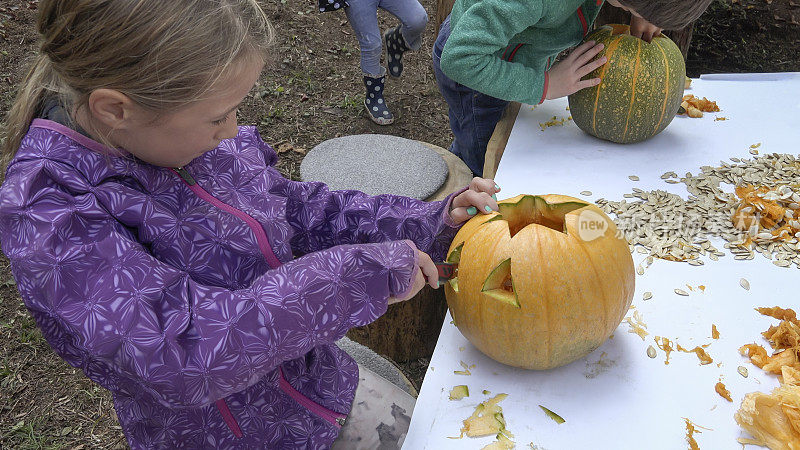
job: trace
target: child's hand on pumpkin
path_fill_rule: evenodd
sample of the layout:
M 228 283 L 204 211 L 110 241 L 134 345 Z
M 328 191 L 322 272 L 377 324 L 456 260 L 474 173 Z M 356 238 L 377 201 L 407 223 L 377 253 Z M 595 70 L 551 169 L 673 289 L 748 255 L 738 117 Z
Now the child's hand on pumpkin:
M 652 24 L 642 17 L 632 14 L 630 24 L 630 33 L 632 36 L 640 38 L 647 42 L 651 42 L 654 37 L 661 34 L 662 29 Z
M 600 78 L 581 79 L 607 62 L 606 57 L 594 59 L 604 47 L 602 43 L 597 45 L 594 41 L 587 41 L 573 50 L 565 59 L 555 64 L 548 72 L 548 85 L 546 95 L 546 99 L 554 99 L 566 96 L 588 87 L 597 86 L 600 82 Z
M 480 213 L 487 214 L 498 210 L 496 193 L 500 191 L 500 187 L 492 180 L 483 178 L 475 177 L 471 182 L 468 189 L 452 199 L 450 214 L 451 219 L 457 224 L 464 222 Z
M 415 273 L 415 277 L 413 281 L 412 287 L 408 292 L 401 296 L 393 297 L 389 297 L 388 304 L 392 304 L 402 302 L 413 298 L 427 284 L 435 289 L 439 287 L 438 280 L 438 271 L 434 263 L 429 255 L 417 249 L 417 258 L 416 265 L 414 269 Z

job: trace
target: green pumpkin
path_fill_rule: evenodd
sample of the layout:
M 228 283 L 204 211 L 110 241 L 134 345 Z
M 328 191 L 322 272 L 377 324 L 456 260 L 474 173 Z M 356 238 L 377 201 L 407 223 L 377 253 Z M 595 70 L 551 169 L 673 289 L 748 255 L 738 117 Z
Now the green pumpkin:
M 599 85 L 581 90 L 569 96 L 570 112 L 575 123 L 584 131 L 596 137 L 618 143 L 632 143 L 642 141 L 654 136 L 666 128 L 673 119 L 681 104 L 685 81 L 685 65 L 682 54 L 676 44 L 666 36 L 657 36 L 649 43 L 630 35 L 628 25 L 604 25 L 586 36 L 585 41 L 592 40 L 605 45 L 598 57 L 607 56 L 607 63 L 589 74 L 585 78 L 602 78 Z

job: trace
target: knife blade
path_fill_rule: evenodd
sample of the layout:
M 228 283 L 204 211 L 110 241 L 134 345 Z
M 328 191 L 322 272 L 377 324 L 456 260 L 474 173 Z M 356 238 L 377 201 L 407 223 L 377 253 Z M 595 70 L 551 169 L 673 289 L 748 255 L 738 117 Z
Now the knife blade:
M 436 262 L 435 264 L 437 268 L 439 278 L 439 282 L 442 283 L 453 278 L 457 276 L 458 264 L 454 263 L 442 262 Z

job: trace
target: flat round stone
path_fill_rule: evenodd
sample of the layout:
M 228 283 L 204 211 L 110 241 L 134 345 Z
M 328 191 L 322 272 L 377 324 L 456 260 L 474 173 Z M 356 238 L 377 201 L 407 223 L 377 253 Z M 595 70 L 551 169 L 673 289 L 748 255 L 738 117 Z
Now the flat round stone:
M 447 164 L 436 151 L 416 141 L 389 135 L 373 134 L 362 134 L 331 139 L 321 143 L 308 152 L 300 164 L 300 176 L 303 181 L 320 181 L 326 183 L 331 190 L 355 189 L 370 195 L 389 194 L 400 195 L 423 200 L 435 193 L 444 183 L 448 174 Z

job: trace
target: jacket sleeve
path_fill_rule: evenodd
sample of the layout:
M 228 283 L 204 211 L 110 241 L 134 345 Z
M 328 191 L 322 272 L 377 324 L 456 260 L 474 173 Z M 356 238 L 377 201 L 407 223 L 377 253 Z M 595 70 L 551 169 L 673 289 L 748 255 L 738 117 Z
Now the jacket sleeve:
M 331 191 L 324 183 L 314 182 L 287 181 L 274 187 L 276 192 L 287 197 L 286 216 L 295 233 L 291 240 L 292 249 L 295 254 L 302 255 L 339 245 L 382 242 L 407 239 L 413 241 L 417 248 L 427 253 L 435 260 L 443 260 L 446 252 L 459 227 L 450 219 L 449 210 L 453 197 L 465 189 L 453 193 L 444 200 L 435 202 L 427 202 L 395 195 L 384 195 L 372 196 L 353 190 Z
M 284 361 L 299 357 L 320 344 L 336 342 L 351 327 L 368 324 L 386 312 L 387 298 L 410 290 L 415 251 L 403 240 L 376 244 L 345 245 L 310 254 L 265 273 L 246 289 L 232 290 L 196 282 L 185 272 L 156 259 L 135 238 L 136 231 L 125 227 L 107 213 L 91 193 L 77 194 L 51 180 L 40 164 L 17 163 L 9 172 L 0 200 L 0 238 L 22 296 L 51 346 L 72 365 L 84 369 L 89 377 L 108 388 L 129 379 L 168 406 L 201 406 L 248 387 Z
M 515 62 L 508 62 L 498 57 L 498 52 L 507 47 L 514 36 L 537 23 L 543 15 L 544 2 L 540 0 L 487 0 L 476 2 L 464 11 L 450 35 L 442 51 L 440 66 L 442 71 L 453 80 L 489 96 L 505 100 L 533 104 L 541 103 L 545 96 L 547 77 L 546 73 Z

